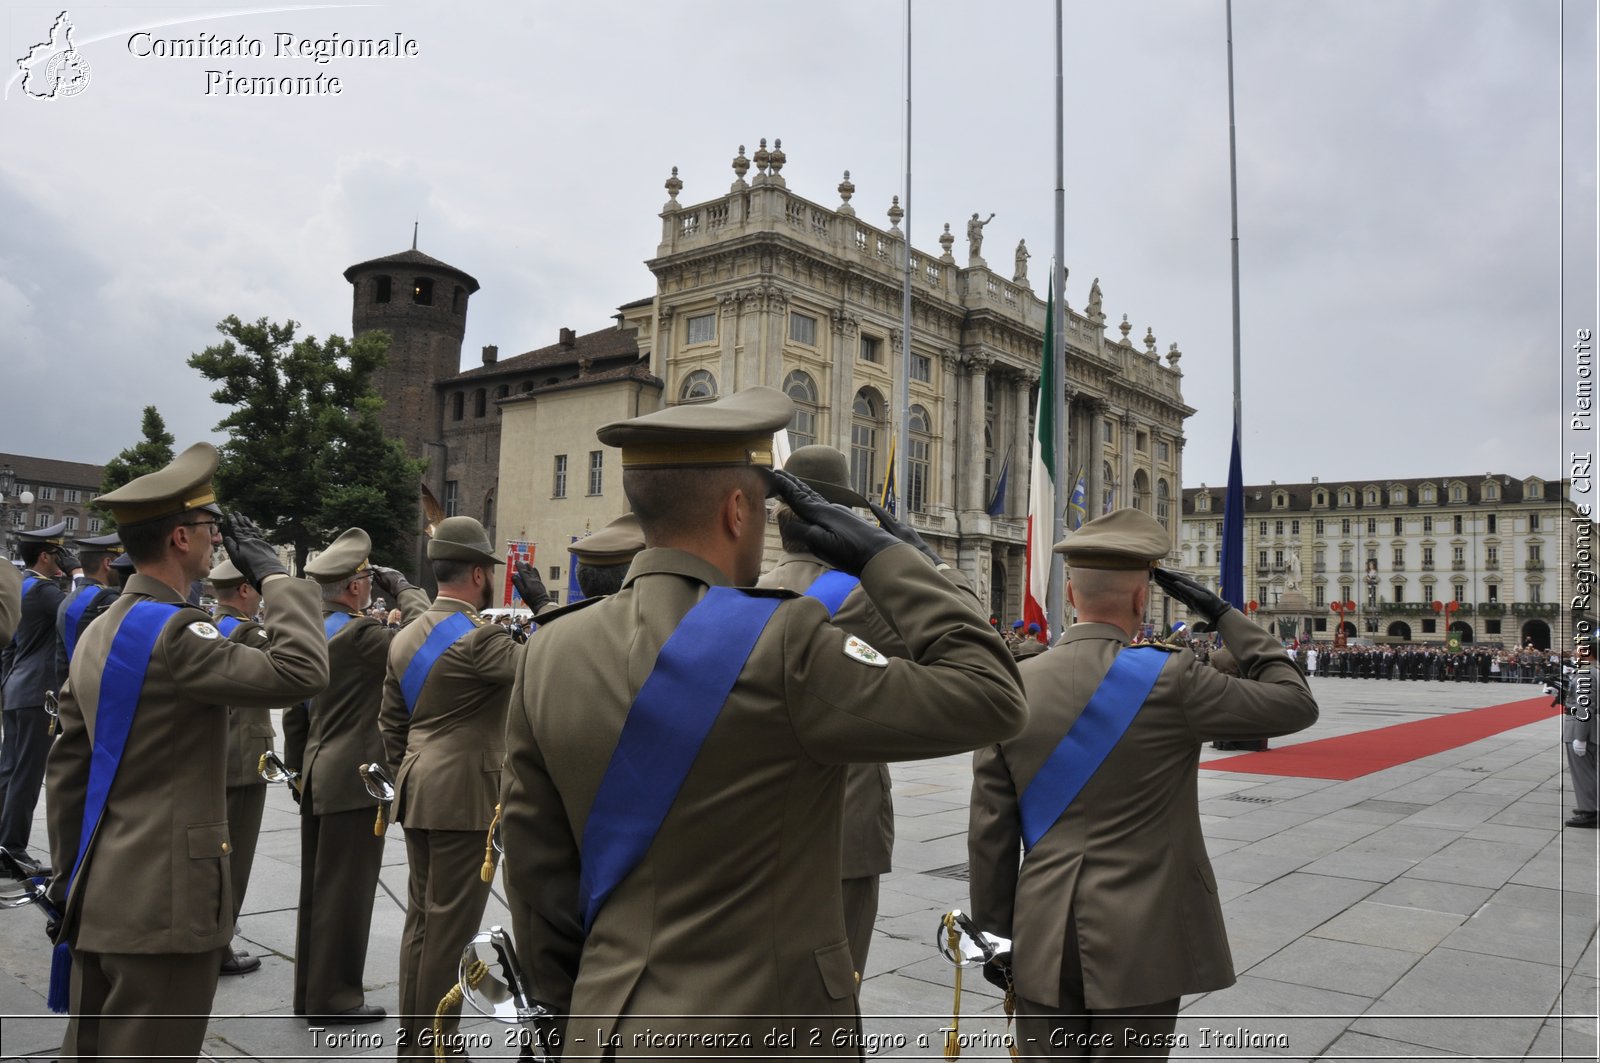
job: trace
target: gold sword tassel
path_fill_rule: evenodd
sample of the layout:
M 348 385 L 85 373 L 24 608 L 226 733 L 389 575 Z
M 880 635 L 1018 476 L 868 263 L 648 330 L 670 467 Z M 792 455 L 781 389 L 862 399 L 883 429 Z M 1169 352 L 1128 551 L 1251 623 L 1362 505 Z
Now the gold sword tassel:
M 946 1032 L 944 1047 L 944 1059 L 955 1060 L 960 1057 L 959 1018 L 962 987 L 962 968 L 956 965 L 954 979 L 954 996 L 950 1028 Z M 961 932 L 951 914 L 947 913 L 942 920 L 948 936 L 948 946 L 952 955 L 961 957 L 960 944 Z

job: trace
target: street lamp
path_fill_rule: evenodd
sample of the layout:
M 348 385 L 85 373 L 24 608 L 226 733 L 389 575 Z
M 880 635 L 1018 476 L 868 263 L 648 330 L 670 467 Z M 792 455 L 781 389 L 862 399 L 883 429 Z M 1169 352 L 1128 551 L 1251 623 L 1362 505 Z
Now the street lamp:
M 0 525 L 7 557 L 12 554 L 14 545 L 14 529 L 16 525 L 12 518 L 12 492 L 16 485 L 16 474 L 14 468 L 8 464 L 0 467 Z M 15 499 L 23 513 L 33 503 L 34 497 L 31 491 L 24 491 Z

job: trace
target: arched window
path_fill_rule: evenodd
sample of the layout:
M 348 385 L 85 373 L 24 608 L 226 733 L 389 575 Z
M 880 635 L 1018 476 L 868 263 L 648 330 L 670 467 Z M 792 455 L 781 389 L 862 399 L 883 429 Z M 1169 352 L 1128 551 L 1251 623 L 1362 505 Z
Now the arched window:
M 1348 489 L 1341 491 L 1339 505 L 1347 507 L 1353 505 L 1353 493 Z
M 420 305 L 433 305 L 433 280 L 426 277 L 415 277 L 412 282 L 413 292 L 413 303 Z
M 1168 482 L 1163 478 L 1157 481 L 1156 502 L 1156 518 L 1164 525 L 1169 525 L 1170 503 L 1170 490 Z
M 391 301 L 392 287 L 392 277 L 385 275 L 376 277 L 374 291 L 374 303 L 387 303 Z
M 993 426 L 992 420 L 984 427 L 984 504 L 987 505 L 992 495 L 996 470 L 995 453 L 993 438 Z
M 1400 484 L 1396 484 L 1391 487 L 1390 496 L 1391 505 L 1404 505 L 1407 501 L 1407 492 L 1405 486 Z
M 451 395 L 451 419 L 454 421 L 461 421 L 464 417 L 465 392 L 457 391 Z
M 1132 502 L 1134 508 L 1147 513 L 1150 513 L 1150 487 L 1149 478 L 1143 470 L 1137 470 L 1134 476 L 1133 485 L 1134 496 Z
M 486 415 L 487 409 L 487 393 L 485 389 L 479 388 L 474 392 L 473 401 L 475 418 L 480 418 Z
M 919 405 L 912 405 L 909 411 L 908 423 L 909 443 L 908 447 L 906 504 L 910 512 L 925 513 L 927 509 L 928 489 L 931 479 L 931 421 L 925 408 Z
M 465 309 L 466 295 L 463 286 L 457 285 L 454 289 L 452 300 L 452 312 L 456 314 L 463 314 Z
M 691 403 L 715 399 L 718 393 L 716 380 L 712 373 L 704 369 L 696 369 L 685 376 L 680 387 L 679 395 L 681 403 Z
M 795 413 L 789 427 L 790 438 L 793 446 L 797 448 L 817 443 L 817 390 L 810 375 L 799 369 L 790 372 L 784 380 L 783 389 L 795 404 Z
M 1377 489 L 1374 487 L 1366 490 L 1366 505 L 1375 506 L 1379 504 L 1380 497 Z
M 1091 517 L 1111 512 L 1115 501 L 1115 493 L 1116 485 L 1112 465 L 1108 462 L 1103 464 L 1102 473 L 1102 486 L 1101 509 L 1100 514 L 1092 514 Z
M 1327 503 L 1327 497 L 1325 492 L 1318 490 L 1314 496 L 1314 504 L 1317 506 L 1325 506 Z
M 875 486 L 878 480 L 878 464 L 877 449 L 884 407 L 881 397 L 872 388 L 862 388 L 855 396 L 852 409 L 851 450 L 850 456 L 852 487 L 863 496 L 873 498 L 876 493 Z
M 499 400 L 509 397 L 509 386 L 503 384 L 496 387 L 494 391 L 493 396 L 496 401 L 496 411 L 497 415 L 503 415 L 504 409 L 499 404 Z
M 1435 501 L 1435 491 L 1432 484 L 1424 484 L 1419 491 L 1419 496 L 1420 502 L 1427 504 L 1433 504 Z

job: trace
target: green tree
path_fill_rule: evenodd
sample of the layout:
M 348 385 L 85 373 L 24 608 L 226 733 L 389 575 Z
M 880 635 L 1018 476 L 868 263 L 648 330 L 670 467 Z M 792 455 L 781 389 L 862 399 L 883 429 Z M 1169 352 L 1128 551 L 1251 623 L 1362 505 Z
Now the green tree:
M 417 524 L 418 482 L 426 463 L 406 458 L 401 442 L 387 438 L 376 420 L 383 401 L 373 392 L 372 375 L 383 365 L 390 340 L 386 332 L 369 332 L 351 341 L 332 334 L 322 343 L 311 337 L 295 340 L 296 322 L 270 323 L 265 317 L 248 324 L 231 315 L 216 326 L 226 340 L 190 357 L 189 364 L 219 386 L 211 397 L 231 410 L 216 427 L 227 434 L 216 482 L 223 501 L 261 524 L 271 541 L 293 548 L 297 570 L 302 572 L 309 552 L 354 524 L 370 533 L 376 563 L 403 565 L 405 543 Z
M 159 470 L 173 460 L 175 437 L 167 430 L 164 420 L 154 405 L 144 407 L 141 426 L 142 440 L 123 450 L 105 465 L 100 490 L 101 494 L 108 493 L 139 477 Z M 103 514 L 104 532 L 114 531 L 117 525 L 107 509 Z

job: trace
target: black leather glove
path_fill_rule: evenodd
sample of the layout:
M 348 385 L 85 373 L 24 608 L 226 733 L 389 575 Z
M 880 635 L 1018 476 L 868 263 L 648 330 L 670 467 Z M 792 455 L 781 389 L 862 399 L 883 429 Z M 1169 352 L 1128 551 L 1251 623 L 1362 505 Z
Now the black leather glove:
M 900 541 L 913 546 L 930 559 L 936 566 L 944 563 L 942 558 L 931 548 L 915 529 L 899 520 L 877 504 L 868 500 L 868 506 L 883 529 L 888 531 Z
M 382 594 L 393 607 L 398 607 L 401 591 L 412 588 L 405 576 L 396 569 L 380 566 L 371 566 L 373 589 Z
M 985 979 L 1003 991 L 1010 993 L 1012 980 L 1011 969 L 1012 953 L 1008 951 L 996 955 L 993 959 L 981 965 L 981 973 Z
M 230 511 L 224 515 L 222 522 L 223 545 L 229 559 L 252 586 L 259 592 L 266 577 L 276 574 L 287 575 L 287 571 L 274 548 L 265 539 L 261 529 L 245 515 Z
M 70 576 L 75 569 L 81 568 L 80 558 L 72 551 L 63 548 L 57 551 L 57 563 L 63 574 Z
M 1220 617 L 1231 610 L 1232 606 L 1225 600 L 1190 577 L 1158 567 L 1153 572 L 1153 579 L 1170 597 L 1184 605 L 1192 612 L 1200 616 L 1214 629 Z
M 858 576 L 873 557 L 887 548 L 900 544 L 901 540 L 885 529 L 873 525 L 844 506 L 830 504 L 811 488 L 785 470 L 774 472 L 774 494 L 788 505 L 796 521 L 792 527 L 812 553 L 832 567 Z
M 514 587 L 522 599 L 524 605 L 536 613 L 552 600 L 537 569 L 527 562 L 519 560 L 516 564 L 511 579 Z

